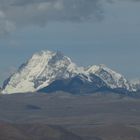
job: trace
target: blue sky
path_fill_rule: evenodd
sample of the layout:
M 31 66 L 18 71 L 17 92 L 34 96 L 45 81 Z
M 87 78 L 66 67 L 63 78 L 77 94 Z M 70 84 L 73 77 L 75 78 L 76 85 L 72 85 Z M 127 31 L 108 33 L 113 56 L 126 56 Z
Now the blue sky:
M 56 0 L 55 8 L 59 11 L 61 7 L 61 10 L 58 14 L 54 12 L 54 8 L 48 10 L 46 19 L 46 11 L 40 13 L 35 11 L 36 6 L 43 8 L 48 8 L 48 2 L 50 4 L 48 0 L 40 0 L 29 3 L 29 1 L 23 0 L 21 4 L 20 2 L 16 3 L 16 0 L 9 4 L 7 0 L 0 0 L 4 7 L 0 6 L 0 65 L 1 63 L 0 72 L 0 83 L 10 75 L 14 71 L 35 52 L 47 49 L 54 51 L 59 50 L 63 52 L 67 56 L 71 57 L 74 62 L 80 65 L 86 66 L 96 64 L 105 64 L 111 68 L 125 75 L 129 79 L 140 79 L 140 60 L 139 62 L 140 54 L 140 19 L 139 15 L 140 11 L 140 2 L 133 0 L 128 0 L 111 2 L 107 2 L 104 0 L 100 0 L 100 4 L 96 0 L 91 4 L 87 1 L 83 0 L 83 5 L 77 2 L 75 5 L 76 0 L 73 0 L 73 3 L 63 3 L 67 0 Z M 21 10 L 28 7 L 31 9 L 27 9 L 27 13 L 22 14 L 22 10 L 18 15 L 19 5 Z M 76 10 L 73 12 L 68 6 L 73 4 Z M 14 8 L 18 11 L 15 11 L 11 8 L 14 2 Z M 46 7 L 42 5 L 45 1 Z M 9 7 L 7 11 L 5 7 Z M 92 4 L 92 7 L 88 7 L 91 5 Z M 89 10 L 87 9 L 92 8 Z

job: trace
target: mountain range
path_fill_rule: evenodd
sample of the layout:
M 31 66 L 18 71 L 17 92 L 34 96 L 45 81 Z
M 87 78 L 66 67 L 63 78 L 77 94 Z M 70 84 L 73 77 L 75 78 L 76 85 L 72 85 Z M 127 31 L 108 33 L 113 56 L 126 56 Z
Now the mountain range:
M 135 84 L 126 79 L 124 76 L 118 73 L 104 65 L 94 65 L 87 67 L 80 67 L 73 63 L 70 58 L 66 56 L 62 53 L 58 51 L 57 52 L 53 52 L 46 50 L 48 51 L 42 51 L 38 53 L 36 53 L 26 62 L 19 67 L 17 71 L 4 81 L 2 89 L 2 94 L 24 93 L 31 92 L 44 92 L 49 93 L 57 91 L 63 91 L 68 92 L 73 94 L 77 94 L 94 93 L 100 91 L 100 92 L 109 91 L 118 93 L 123 94 L 134 94 L 139 91 L 140 87 L 138 83 Z

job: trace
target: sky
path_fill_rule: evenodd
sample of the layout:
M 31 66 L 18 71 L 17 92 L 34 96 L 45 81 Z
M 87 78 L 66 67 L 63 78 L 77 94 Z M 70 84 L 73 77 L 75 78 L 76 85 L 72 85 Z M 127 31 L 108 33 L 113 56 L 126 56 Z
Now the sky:
M 65 55 L 69 56 L 72 60 L 80 66 L 87 66 L 97 64 L 104 64 L 116 71 L 124 75 L 128 79 L 140 79 L 140 15 L 140 0 L 0 0 L 0 85 L 2 85 L 2 82 L 11 74 L 16 71 L 19 66 L 28 59 L 36 52 L 43 50 L 58 51 L 56 50 L 62 51 Z

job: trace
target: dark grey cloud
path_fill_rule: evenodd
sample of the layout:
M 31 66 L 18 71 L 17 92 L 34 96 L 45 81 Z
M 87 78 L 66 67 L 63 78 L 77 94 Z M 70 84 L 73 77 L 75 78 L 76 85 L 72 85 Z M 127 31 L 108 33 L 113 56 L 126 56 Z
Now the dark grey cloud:
M 14 30 L 15 28 L 25 26 L 33 25 L 37 25 L 41 26 L 46 25 L 47 22 L 52 21 L 63 21 L 78 22 L 90 20 L 98 20 L 102 19 L 102 15 L 101 0 L 0 0 L 0 34 L 5 34 Z
M 37 25 L 38 26 L 45 26 L 48 22 L 59 21 L 64 22 L 62 21 L 79 22 L 83 22 L 89 20 L 95 21 L 96 20 L 101 20 L 103 17 L 103 11 L 102 6 L 104 2 L 109 2 L 114 1 L 116 0 L 0 0 L 0 35 L 3 35 L 8 33 L 11 32 L 17 28 L 18 28 Z M 140 0 L 124 0 L 127 1 L 140 1 Z

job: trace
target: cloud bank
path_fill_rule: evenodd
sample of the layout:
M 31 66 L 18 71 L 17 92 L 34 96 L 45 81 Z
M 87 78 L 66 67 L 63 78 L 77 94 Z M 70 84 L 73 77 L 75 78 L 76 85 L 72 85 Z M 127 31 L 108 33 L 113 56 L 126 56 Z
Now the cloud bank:
M 34 26 L 44 26 L 49 22 L 58 21 L 63 22 L 67 21 L 72 22 L 83 22 L 89 20 L 93 20 L 93 21 L 97 20 L 101 20 L 103 18 L 103 14 L 102 5 L 104 1 L 109 2 L 114 1 L 116 0 L 0 0 L 0 35 L 4 35 L 9 33 L 19 27 Z M 140 0 L 124 0 L 127 1 L 133 1 L 137 2 L 140 1 Z
M 18 27 L 33 25 L 41 26 L 45 26 L 47 22 L 52 21 L 63 21 L 78 22 L 90 20 L 100 20 L 102 17 L 102 10 L 100 0 L 0 0 L 0 35 L 6 34 L 14 30 Z

